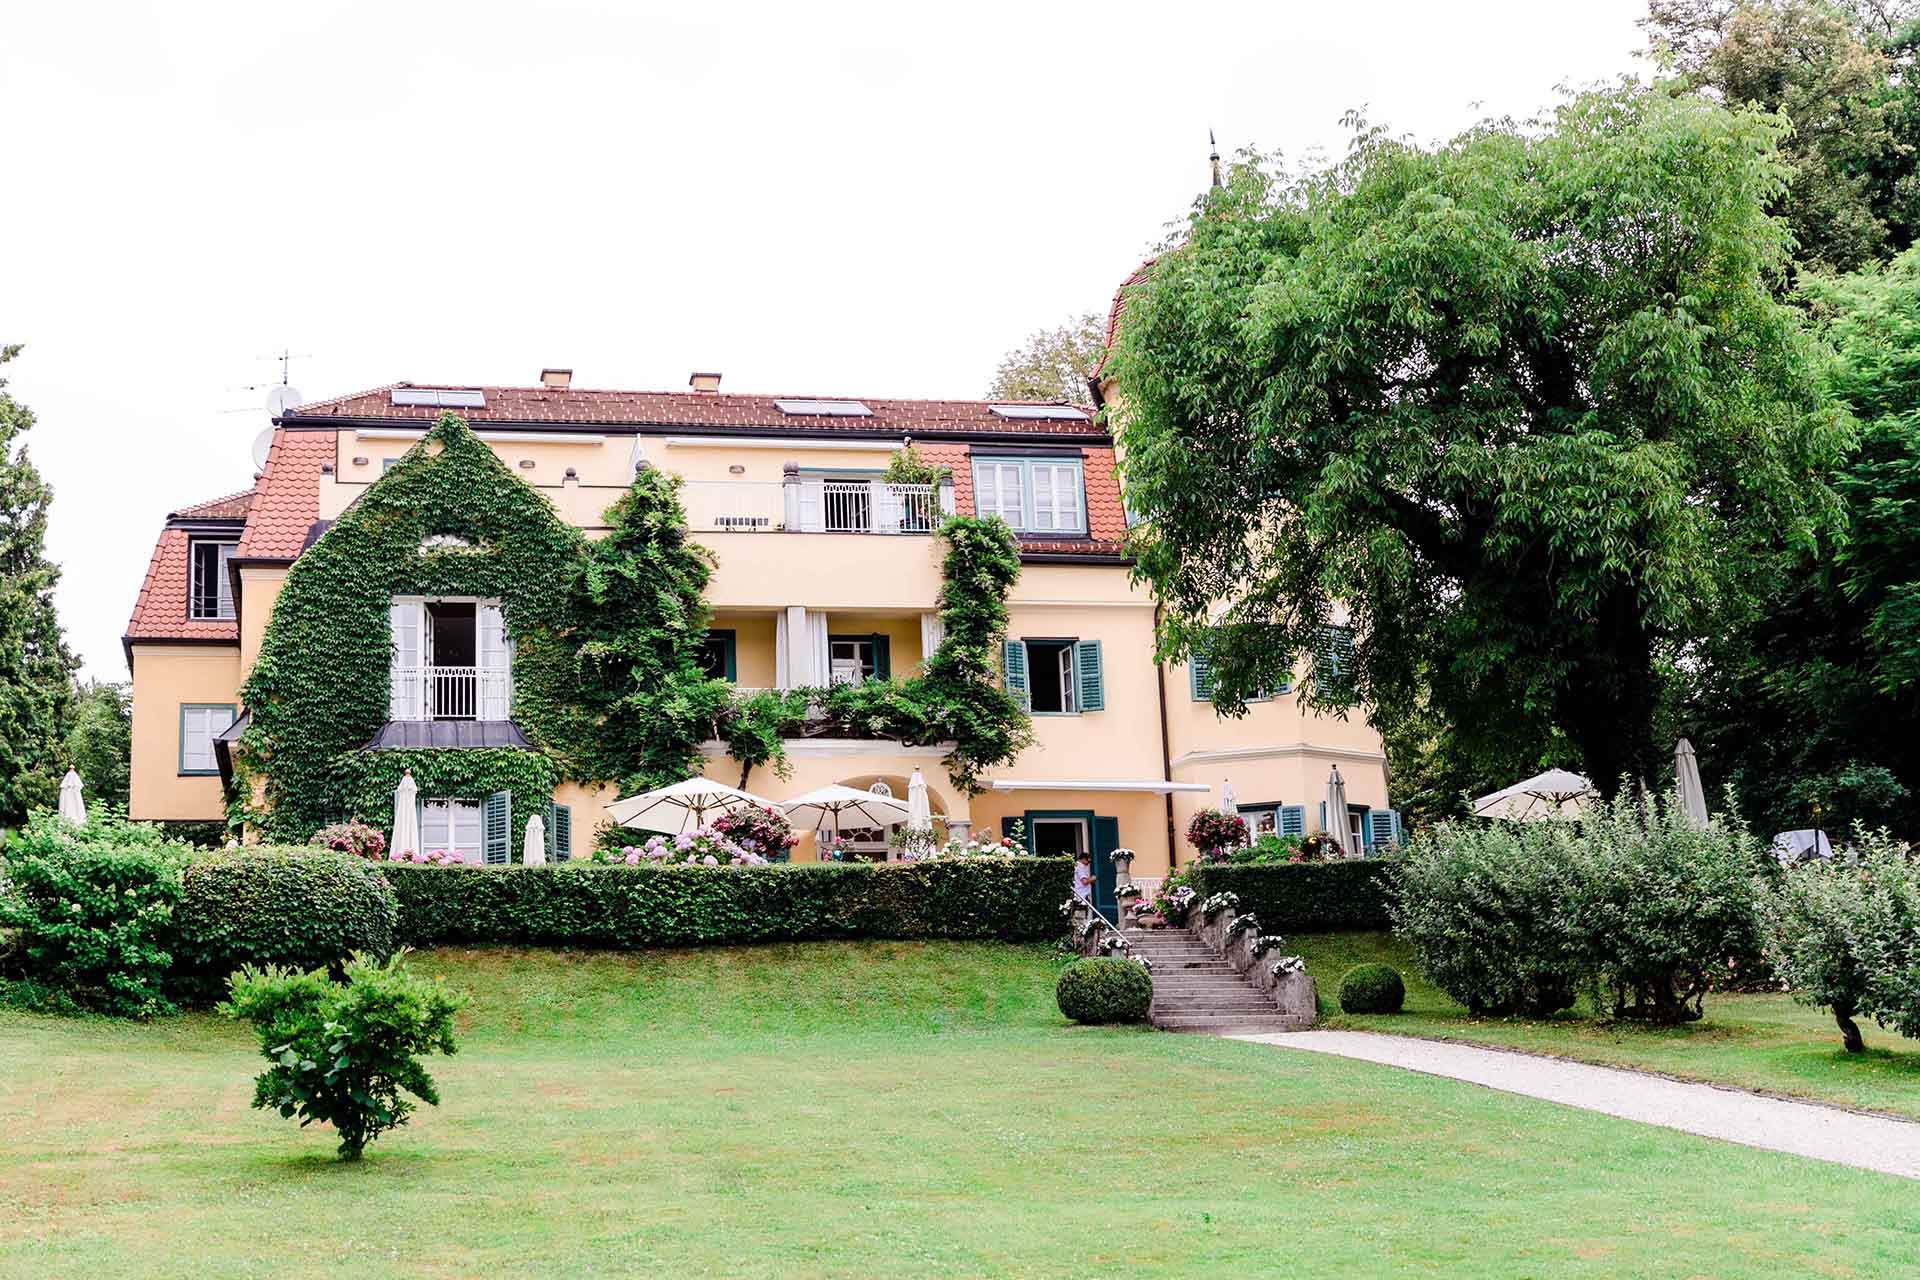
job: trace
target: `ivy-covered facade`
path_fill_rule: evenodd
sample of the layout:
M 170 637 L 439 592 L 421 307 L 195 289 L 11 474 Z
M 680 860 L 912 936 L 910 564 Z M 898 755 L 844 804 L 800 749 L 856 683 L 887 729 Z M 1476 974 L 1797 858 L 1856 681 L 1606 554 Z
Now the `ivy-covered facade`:
M 1105 423 L 1072 406 L 965 402 L 788 400 L 727 394 L 579 392 L 550 380 L 527 388 L 388 387 L 284 413 L 253 492 L 206 508 L 226 522 L 170 525 L 128 635 L 135 682 L 135 816 L 228 820 L 234 829 L 287 841 L 349 816 L 388 826 L 399 779 L 412 775 L 424 843 L 517 860 L 529 817 L 570 832 L 555 856 L 586 856 L 613 800 L 699 772 L 777 802 L 829 782 L 904 795 L 918 773 L 936 816 L 955 834 L 1015 832 L 1045 853 L 1135 851 L 1134 874 L 1150 877 L 1182 854 L 1174 834 L 1229 781 L 1243 803 L 1308 814 L 1337 760 L 1362 831 L 1390 838 L 1383 758 L 1364 723 L 1324 721 L 1284 694 L 1231 721 L 1215 713 L 1194 673 L 1155 660 L 1152 603 L 1129 578 L 1124 510 Z M 856 854 L 886 856 L 880 832 L 854 831 Z M 184 619 L 154 612 L 175 591 L 188 601 Z

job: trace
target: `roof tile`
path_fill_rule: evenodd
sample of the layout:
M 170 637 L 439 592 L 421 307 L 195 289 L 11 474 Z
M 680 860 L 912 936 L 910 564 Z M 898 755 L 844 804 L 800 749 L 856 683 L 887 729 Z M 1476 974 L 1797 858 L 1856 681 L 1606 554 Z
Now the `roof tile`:
M 300 554 L 311 526 L 318 520 L 321 467 L 334 461 L 336 447 L 334 434 L 275 429 L 265 469 L 256 485 L 255 493 L 236 555 L 239 559 L 291 561 Z
M 128 641 L 181 639 L 199 641 L 239 640 L 236 620 L 199 620 L 188 617 L 189 589 L 188 551 L 189 531 L 171 527 L 162 530 L 123 638 Z

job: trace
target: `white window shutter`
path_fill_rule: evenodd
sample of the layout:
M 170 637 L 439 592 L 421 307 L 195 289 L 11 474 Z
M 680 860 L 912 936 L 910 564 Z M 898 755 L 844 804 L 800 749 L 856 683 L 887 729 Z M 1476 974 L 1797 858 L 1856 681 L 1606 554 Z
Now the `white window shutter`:
M 505 721 L 510 715 L 511 675 L 509 649 L 502 607 L 496 603 L 481 603 L 476 609 L 477 643 L 478 719 L 490 721 Z
M 810 610 L 807 615 L 809 646 L 814 677 L 811 683 L 825 686 L 830 680 L 831 661 L 827 614 L 820 610 Z
M 807 532 L 821 532 L 825 530 L 824 481 L 819 478 L 803 478 L 799 486 L 800 530 Z
M 229 567 L 238 544 L 222 543 L 217 556 L 217 613 L 220 618 L 227 619 L 235 617 L 235 611 Z
M 921 613 L 920 620 L 922 647 L 922 670 L 924 670 L 944 639 L 944 624 L 939 613 L 935 611 Z
M 782 610 L 775 618 L 775 688 L 785 690 L 794 688 L 790 660 L 790 635 L 788 611 Z
M 416 721 L 425 719 L 425 665 L 423 657 L 424 600 L 395 598 L 390 605 L 390 720 Z

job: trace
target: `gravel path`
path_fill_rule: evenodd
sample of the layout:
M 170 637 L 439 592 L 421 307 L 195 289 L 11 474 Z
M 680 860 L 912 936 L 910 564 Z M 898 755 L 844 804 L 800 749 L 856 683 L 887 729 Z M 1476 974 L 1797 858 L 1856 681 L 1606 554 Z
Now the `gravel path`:
M 1920 1180 L 1920 1123 L 1859 1114 L 1817 1104 L 1787 1101 L 1707 1084 L 1680 1082 L 1644 1073 L 1480 1047 L 1366 1032 L 1318 1030 L 1301 1032 L 1237 1035 L 1236 1039 L 1363 1060 L 1449 1078 L 1708 1137 Z

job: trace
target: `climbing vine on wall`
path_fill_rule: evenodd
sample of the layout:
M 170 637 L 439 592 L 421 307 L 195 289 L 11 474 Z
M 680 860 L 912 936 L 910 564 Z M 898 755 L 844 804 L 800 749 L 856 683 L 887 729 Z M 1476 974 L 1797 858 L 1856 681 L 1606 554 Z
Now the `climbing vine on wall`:
M 389 603 L 397 594 L 499 599 L 513 646 L 513 718 L 536 744 L 554 751 L 563 767 L 582 750 L 566 584 L 584 554 L 585 537 L 564 522 L 544 496 L 523 482 L 455 415 L 446 414 L 294 563 L 281 590 L 243 696 L 252 718 L 235 766 L 246 816 L 272 839 L 304 840 L 317 827 L 343 816 L 338 757 L 368 741 L 389 718 Z M 264 806 L 247 805 L 255 778 L 264 779 Z
M 412 772 L 420 797 L 446 797 L 479 800 L 503 790 L 510 793 L 513 818 L 512 854 L 517 862 L 527 817 L 542 812 L 560 779 L 558 768 L 547 753 L 493 747 L 489 749 L 427 749 L 345 753 L 335 761 L 340 796 L 335 811 L 389 830 L 393 812 L 394 794 L 403 773 Z

